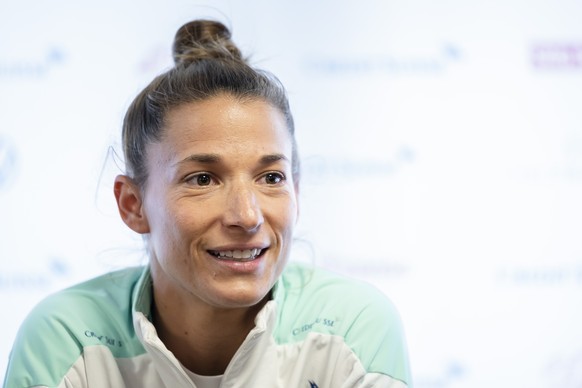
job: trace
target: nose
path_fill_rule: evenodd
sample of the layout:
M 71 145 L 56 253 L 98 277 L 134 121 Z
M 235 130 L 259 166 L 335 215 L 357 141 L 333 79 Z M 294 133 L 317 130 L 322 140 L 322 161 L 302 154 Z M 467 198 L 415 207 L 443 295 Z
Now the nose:
M 262 212 L 256 194 L 252 188 L 242 184 L 231 186 L 226 199 L 226 203 L 224 217 L 224 225 L 232 229 L 238 229 L 250 232 L 254 232 L 263 224 L 264 220 Z

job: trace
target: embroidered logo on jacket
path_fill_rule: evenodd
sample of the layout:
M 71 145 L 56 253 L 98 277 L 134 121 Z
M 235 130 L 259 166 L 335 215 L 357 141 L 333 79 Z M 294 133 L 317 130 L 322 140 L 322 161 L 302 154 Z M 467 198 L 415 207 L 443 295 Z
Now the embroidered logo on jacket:
M 310 388 L 319 388 L 317 384 L 313 381 L 309 380 Z

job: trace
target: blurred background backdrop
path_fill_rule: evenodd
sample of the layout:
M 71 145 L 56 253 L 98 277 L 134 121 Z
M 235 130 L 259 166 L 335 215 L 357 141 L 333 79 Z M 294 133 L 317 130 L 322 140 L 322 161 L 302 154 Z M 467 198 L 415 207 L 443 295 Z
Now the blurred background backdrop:
M 578 0 L 535 1 L 387 0 L 333 1 L 208 0 L 126 1 L 0 1 L 0 312 L 0 379 L 19 324 L 31 308 L 46 294 L 110 270 L 145 263 L 141 240 L 120 222 L 112 195 L 112 177 L 124 170 L 118 141 L 122 117 L 132 98 L 156 75 L 171 66 L 170 47 L 175 30 L 186 21 L 202 17 L 219 19 L 232 27 L 234 41 L 251 57 L 251 62 L 276 74 L 288 88 L 303 162 L 300 221 L 295 257 L 377 284 L 399 307 L 406 330 L 416 388 L 491 387 L 582 387 L 582 2 Z

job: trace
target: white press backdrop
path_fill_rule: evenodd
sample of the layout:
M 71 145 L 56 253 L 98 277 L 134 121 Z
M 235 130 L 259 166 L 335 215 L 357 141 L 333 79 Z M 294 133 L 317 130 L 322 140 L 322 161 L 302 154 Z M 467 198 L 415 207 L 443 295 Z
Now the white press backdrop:
M 232 26 L 234 39 L 256 64 L 277 74 L 289 89 L 303 164 L 301 211 L 296 254 L 323 266 L 373 282 L 393 300 L 401 312 L 407 334 L 415 386 L 423 388 L 484 387 L 582 387 L 582 2 L 575 0 L 540 1 L 382 0 L 344 1 L 193 1 L 10 1 L 0 1 L 0 311 L 0 378 L 3 373 L 17 328 L 31 307 L 46 294 L 109 270 L 144 262 L 140 240 L 119 221 L 111 194 L 112 178 L 124 166 L 119 154 L 120 121 L 129 102 L 147 82 L 170 65 L 170 43 L 176 28 L 197 17 L 219 18 Z

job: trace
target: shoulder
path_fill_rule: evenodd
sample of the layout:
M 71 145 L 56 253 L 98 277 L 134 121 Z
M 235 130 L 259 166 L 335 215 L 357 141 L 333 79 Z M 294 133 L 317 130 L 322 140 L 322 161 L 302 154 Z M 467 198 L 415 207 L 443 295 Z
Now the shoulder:
M 19 330 L 11 353 L 6 379 L 18 385 L 26 381 L 32 384 L 56 385 L 75 361 L 82 355 L 84 346 L 106 345 L 114 356 L 122 356 L 136 351 L 133 341 L 133 327 L 131 309 L 131 301 L 132 291 L 144 268 L 130 268 L 106 274 L 58 292 L 47 297 L 35 306 L 24 321 Z
M 316 333 L 341 337 L 346 345 L 350 348 L 360 361 L 367 372 L 371 372 L 390 375 L 404 381 L 409 381 L 409 372 L 407 347 L 399 313 L 392 301 L 383 293 L 371 284 L 318 268 L 295 264 L 290 264 L 282 276 L 281 281 L 284 295 L 280 297 L 281 308 L 279 328 L 280 340 L 287 342 L 302 341 L 309 334 Z
M 349 314 L 358 316 L 363 313 L 371 313 L 389 318 L 397 318 L 398 314 L 395 307 L 388 297 L 374 286 L 361 280 L 351 278 L 320 268 L 298 264 L 290 264 L 284 272 L 281 279 L 287 301 L 298 300 L 306 298 L 310 298 L 310 304 L 320 308 L 327 306 Z
M 23 329 L 39 329 L 39 323 L 44 323 L 51 326 L 58 325 L 67 326 L 71 333 L 83 333 L 86 325 L 97 325 L 111 323 L 119 324 L 126 322 L 131 313 L 131 301 L 133 290 L 143 270 L 143 267 L 135 267 L 105 274 L 50 295 L 40 302 L 31 312 L 24 323 Z

